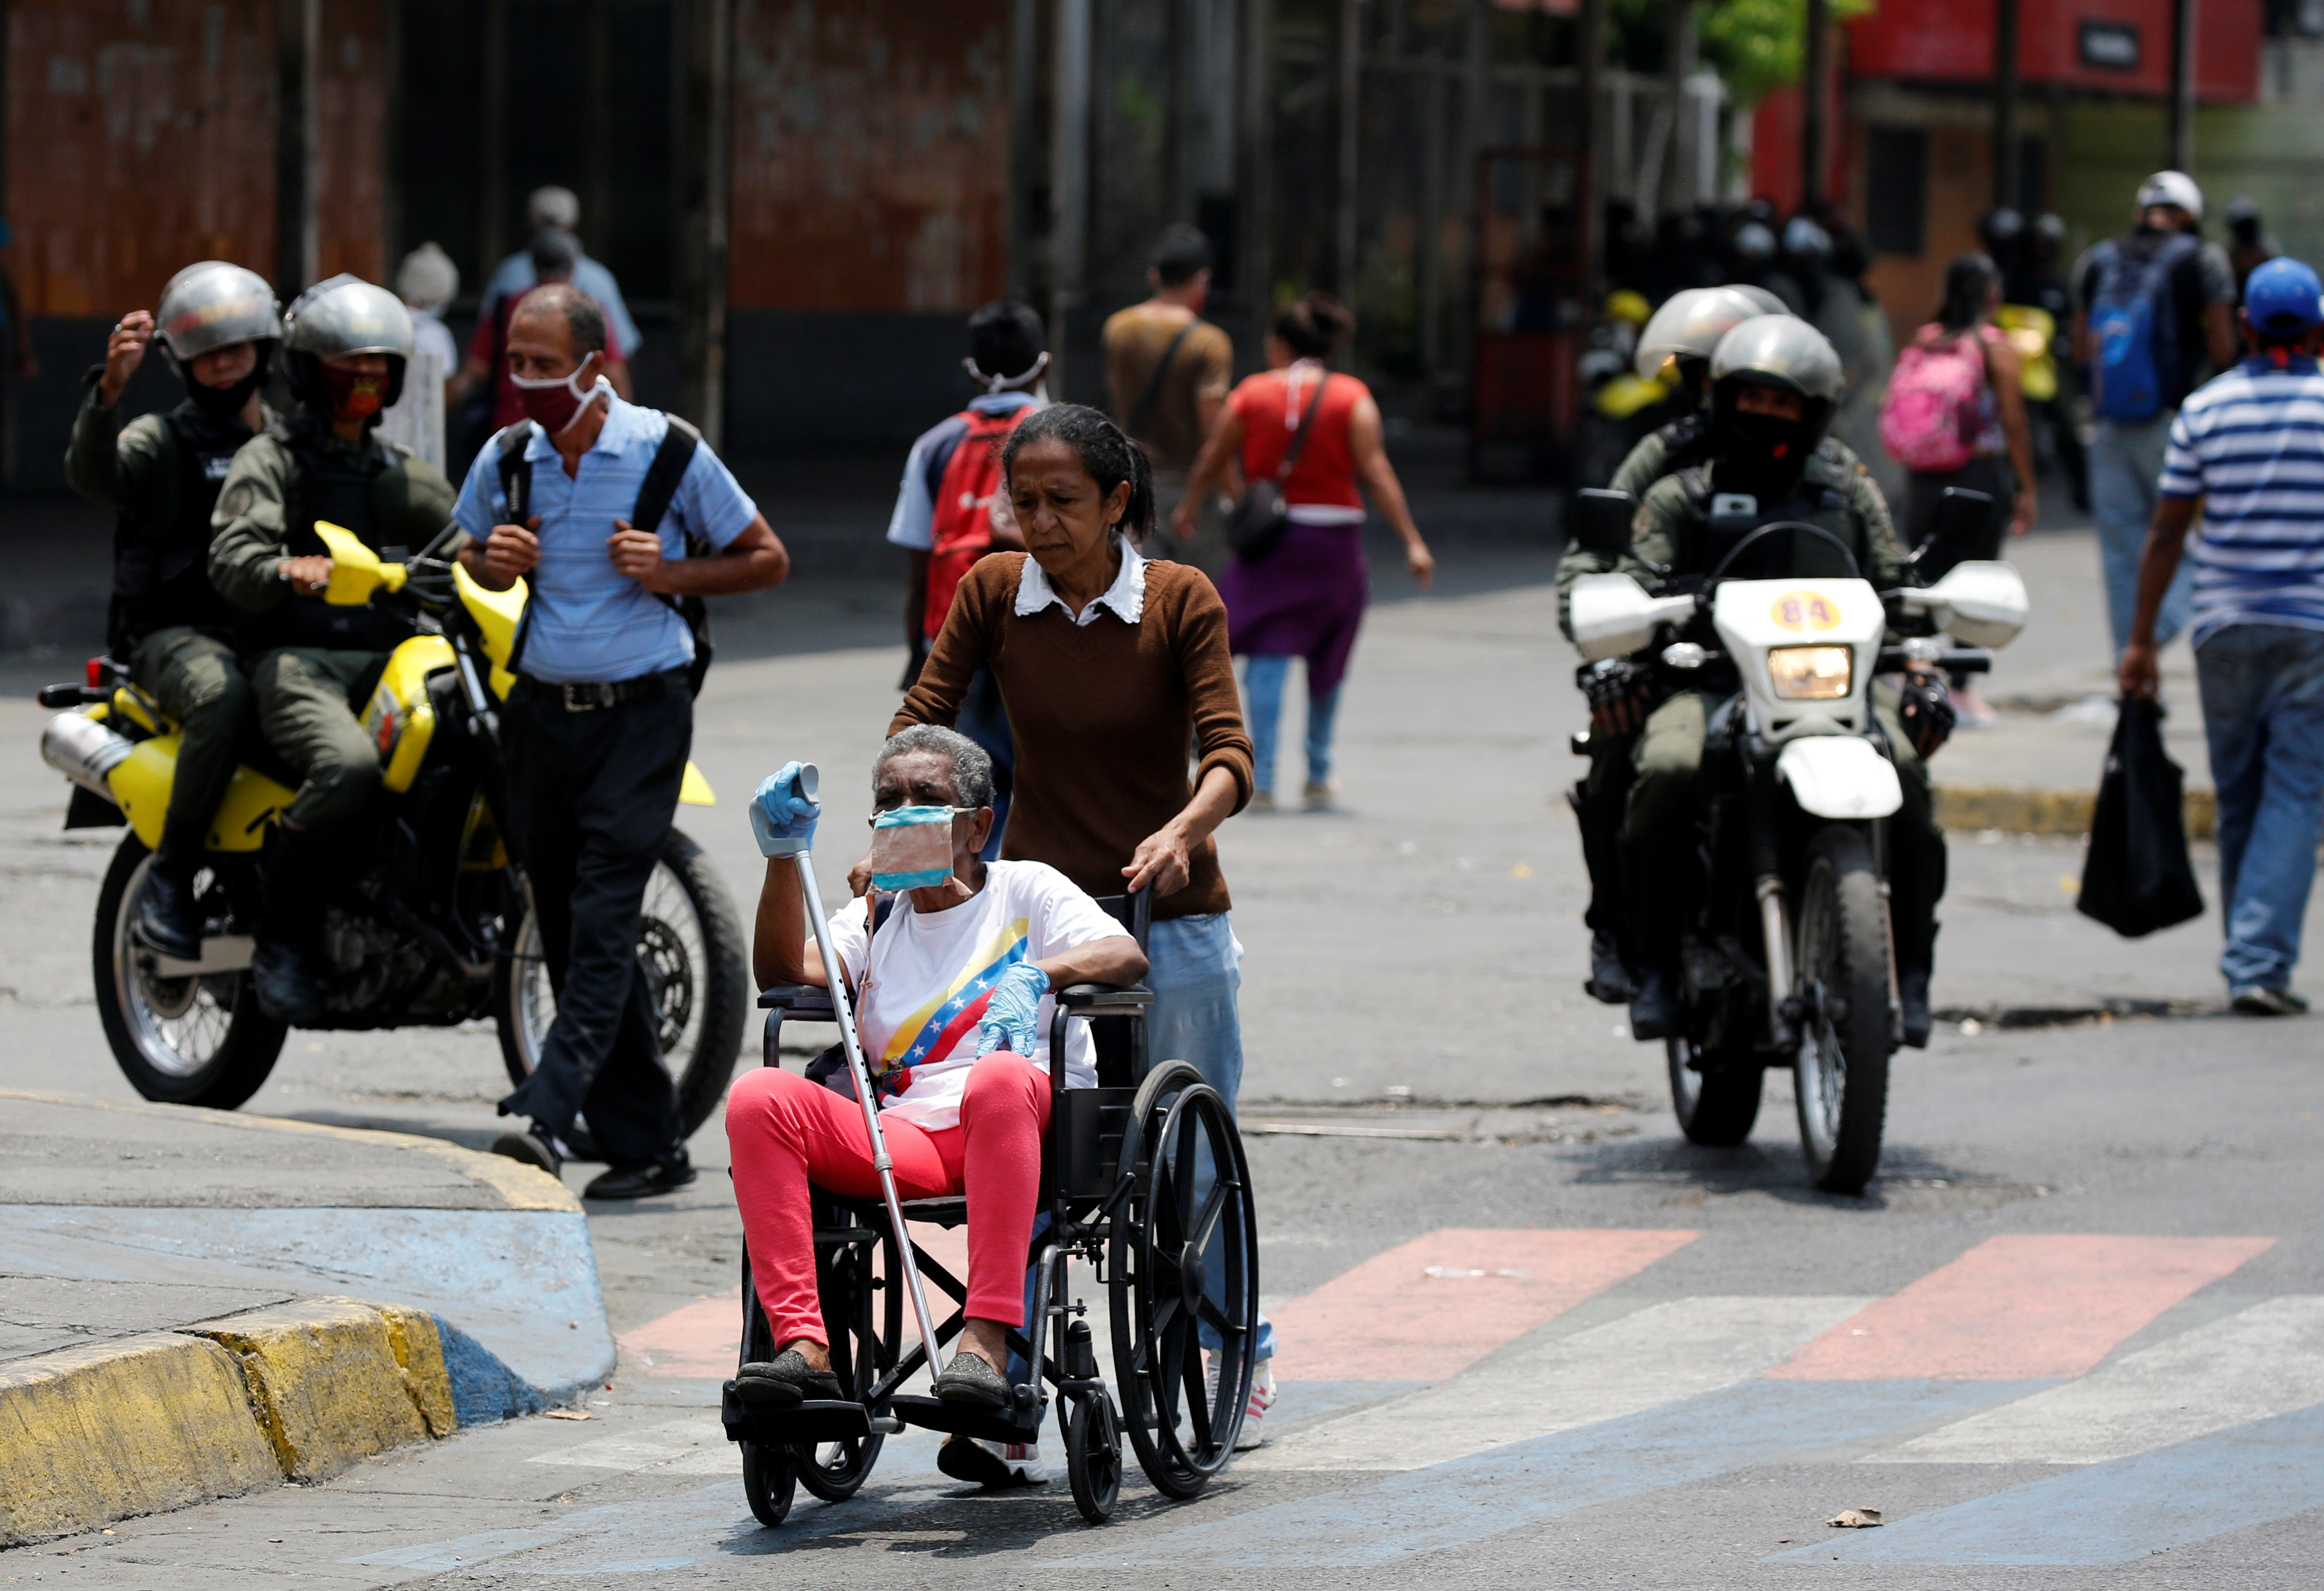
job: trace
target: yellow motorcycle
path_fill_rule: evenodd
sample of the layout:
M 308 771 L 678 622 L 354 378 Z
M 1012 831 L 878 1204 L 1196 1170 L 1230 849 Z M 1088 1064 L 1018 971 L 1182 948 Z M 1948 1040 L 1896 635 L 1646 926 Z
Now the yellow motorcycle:
M 357 606 L 383 595 L 406 606 L 420 631 L 393 649 L 359 714 L 383 762 L 382 787 L 364 844 L 350 845 L 331 887 L 319 958 L 327 974 L 322 1027 L 350 1030 L 451 1025 L 490 1016 L 512 1082 L 521 1082 L 536 1065 L 556 1005 L 523 875 L 504 847 L 497 711 L 515 679 L 510 670 L 526 587 L 489 592 L 444 553 L 457 538 L 453 529 L 406 563 L 383 563 L 353 535 L 328 524 L 317 527 L 335 563 L 325 601 Z M 277 1061 L 287 1030 L 260 1008 L 248 978 L 260 898 L 258 858 L 269 823 L 290 803 L 297 777 L 258 748 L 236 772 L 208 831 L 207 863 L 194 884 L 205 923 L 200 958 L 188 962 L 158 953 L 131 933 L 134 907 L 163 824 L 180 742 L 178 729 L 110 658 L 91 659 L 86 683 L 42 688 L 42 705 L 66 708 L 43 732 L 42 756 L 73 784 L 65 827 L 127 825 L 99 893 L 92 948 L 97 1001 L 109 1046 L 131 1082 L 146 1099 L 234 1109 L 261 1088 Z M 637 952 L 659 1010 L 661 1047 L 689 1134 L 717 1107 L 734 1066 L 752 998 L 740 916 L 701 847 L 673 827 L 645 891 Z M 698 769 L 687 764 L 681 801 L 707 805 L 715 798 Z M 590 1155 L 585 1125 L 571 1147 Z

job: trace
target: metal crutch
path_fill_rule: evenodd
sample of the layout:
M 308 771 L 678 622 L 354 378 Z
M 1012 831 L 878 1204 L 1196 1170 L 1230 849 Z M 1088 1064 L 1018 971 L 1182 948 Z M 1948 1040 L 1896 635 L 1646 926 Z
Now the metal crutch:
M 806 914 L 815 935 L 865 1125 L 908 1284 L 916 1320 L 927 1353 L 932 1380 L 944 1371 L 936 1329 L 929 1312 L 880 1122 L 871 1076 L 861 1046 L 849 993 L 835 951 L 831 943 L 809 849 L 804 841 L 795 842 L 797 850 L 775 851 L 776 856 L 788 855 L 796 863 Z M 814 764 L 801 767 L 796 786 L 801 796 L 817 805 L 818 771 Z

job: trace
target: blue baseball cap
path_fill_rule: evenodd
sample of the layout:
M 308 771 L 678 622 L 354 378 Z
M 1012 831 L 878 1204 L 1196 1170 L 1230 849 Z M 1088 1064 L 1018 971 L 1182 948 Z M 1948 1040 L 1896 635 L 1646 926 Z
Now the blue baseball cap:
M 2291 336 L 2314 328 L 2324 320 L 2324 287 L 2314 270 L 2300 261 L 2282 256 L 2259 265 L 2246 280 L 2245 309 L 2255 329 L 2273 336 Z

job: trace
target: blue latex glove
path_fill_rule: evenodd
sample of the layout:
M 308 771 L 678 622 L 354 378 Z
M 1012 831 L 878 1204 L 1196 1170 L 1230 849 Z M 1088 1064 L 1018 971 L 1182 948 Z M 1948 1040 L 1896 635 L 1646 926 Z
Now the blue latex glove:
M 803 765 L 794 759 L 761 783 L 748 808 L 752 830 L 764 855 L 791 854 L 811 846 L 820 812 L 819 804 L 800 794 L 798 785 Z
M 1029 962 L 1018 962 L 1009 967 L 995 982 L 981 1021 L 976 1053 L 979 1057 L 1004 1048 L 1020 1055 L 1032 1056 L 1038 1044 L 1038 1014 L 1040 1002 L 1052 989 L 1049 975 Z

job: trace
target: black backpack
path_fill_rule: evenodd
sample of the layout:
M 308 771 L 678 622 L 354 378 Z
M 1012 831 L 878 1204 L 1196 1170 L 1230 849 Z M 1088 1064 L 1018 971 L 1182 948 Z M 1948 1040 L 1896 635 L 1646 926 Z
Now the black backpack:
M 668 428 L 640 487 L 630 521 L 632 529 L 651 533 L 658 529 L 700 443 L 700 430 L 678 416 L 667 415 Z M 533 431 L 533 422 L 525 419 L 503 430 L 497 438 L 499 475 L 509 522 L 521 526 L 529 516 L 532 466 L 524 454 Z M 694 658 L 688 671 L 688 694 L 697 696 L 715 654 L 706 601 L 699 595 L 678 595 L 652 593 L 686 622 L 693 639 Z M 686 538 L 687 556 L 703 556 L 713 550 L 706 540 L 689 531 Z M 521 657 L 530 611 L 528 607 L 526 625 L 520 630 L 509 667 L 514 672 Z

